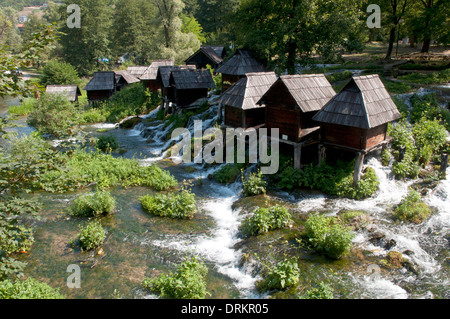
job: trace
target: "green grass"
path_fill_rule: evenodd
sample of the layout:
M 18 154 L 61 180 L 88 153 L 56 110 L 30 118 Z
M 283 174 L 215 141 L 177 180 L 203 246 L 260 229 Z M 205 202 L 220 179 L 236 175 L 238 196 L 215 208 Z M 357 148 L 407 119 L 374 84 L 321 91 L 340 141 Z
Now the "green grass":
M 420 73 L 417 72 L 406 75 L 401 76 L 397 77 L 401 80 L 417 84 L 423 84 L 427 85 L 434 84 L 445 84 L 450 82 L 450 69 L 439 71 L 428 74 Z
M 16 106 L 10 106 L 8 109 L 8 113 L 14 115 L 22 116 L 30 114 L 35 108 L 36 103 L 36 99 L 34 98 L 27 98 L 23 100 L 23 101 L 20 105 Z

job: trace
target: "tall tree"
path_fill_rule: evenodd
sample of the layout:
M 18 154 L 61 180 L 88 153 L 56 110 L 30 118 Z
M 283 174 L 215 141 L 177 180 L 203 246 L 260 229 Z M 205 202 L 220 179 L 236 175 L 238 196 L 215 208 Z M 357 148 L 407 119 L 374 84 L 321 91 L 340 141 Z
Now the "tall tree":
M 102 69 L 105 66 L 98 60 L 101 58 L 107 58 L 111 59 L 110 38 L 111 38 L 113 15 L 113 9 L 109 0 L 70 0 L 67 4 L 75 4 L 80 7 L 81 17 L 81 28 L 70 28 L 64 23 L 62 30 L 66 35 L 61 38 L 61 42 L 63 49 L 63 53 L 66 61 L 76 67 L 81 75 L 87 75 L 96 70 Z M 67 9 L 67 5 L 61 5 L 64 14 L 61 14 L 66 20 L 68 16 Z
M 389 0 L 390 23 L 389 44 L 387 53 L 385 59 L 390 59 L 392 54 L 394 44 L 396 36 L 396 32 L 398 25 L 403 17 L 406 11 L 409 0 Z
M 423 53 L 429 52 L 432 39 L 434 37 L 441 40 L 444 44 L 448 44 L 450 31 L 449 29 L 450 25 L 449 20 L 450 8 L 450 4 L 448 0 L 419 0 L 423 7 L 423 11 L 420 17 L 418 22 L 422 25 L 423 43 L 421 51 Z

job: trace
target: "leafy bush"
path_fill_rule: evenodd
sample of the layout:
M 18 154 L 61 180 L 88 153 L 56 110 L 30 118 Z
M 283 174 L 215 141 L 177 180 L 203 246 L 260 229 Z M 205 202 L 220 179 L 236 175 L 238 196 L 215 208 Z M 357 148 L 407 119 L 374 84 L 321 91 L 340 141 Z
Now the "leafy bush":
M 71 135 L 72 133 L 71 129 L 77 122 L 77 113 L 73 105 L 63 95 L 57 94 L 43 94 L 39 100 L 37 101 L 35 109 L 28 115 L 28 124 L 36 128 L 40 132 L 44 134 L 50 134 L 57 137 Z
M 161 297 L 165 297 L 171 299 L 204 299 L 208 294 L 206 287 L 206 278 L 208 271 L 207 267 L 197 257 L 193 257 L 185 261 L 178 266 L 176 273 L 162 274 L 154 278 L 145 278 L 142 283 L 143 286 L 153 292 L 159 293 Z
M 264 264 L 265 268 L 264 273 L 265 273 L 264 280 L 257 284 L 257 288 L 261 291 L 266 291 L 275 289 L 282 290 L 291 286 L 297 284 L 300 278 L 300 271 L 298 266 L 298 262 L 297 258 L 284 258 L 284 259 L 276 263 L 276 265 L 272 266 Z
M 212 174 L 214 179 L 218 182 L 223 184 L 232 183 L 234 182 L 241 172 L 241 171 L 243 164 L 228 164 L 223 166 L 218 170 Z
M 251 216 L 244 220 L 242 227 L 242 232 L 246 235 L 256 235 L 265 233 L 271 230 L 287 227 L 292 221 L 292 217 L 287 208 L 282 206 L 277 205 L 269 208 L 258 208 Z
M 317 287 L 307 290 L 303 297 L 305 299 L 332 299 L 334 298 L 333 294 L 333 290 L 329 285 L 322 282 L 320 282 Z
M 346 71 L 333 73 L 331 74 L 326 76 L 326 77 L 330 83 L 333 83 L 345 80 L 351 78 L 353 75 L 351 71 L 345 70 Z
M 384 166 L 388 166 L 390 162 L 391 158 L 391 155 L 388 149 L 386 148 L 384 149 L 383 150 L 381 156 L 382 165 Z
M 109 214 L 113 212 L 115 208 L 116 202 L 109 192 L 105 191 L 99 191 L 93 194 L 86 194 L 79 197 L 75 199 L 71 206 L 71 211 L 74 216 L 83 217 L 92 217 Z
M 323 215 L 311 215 L 305 223 L 305 235 L 310 246 L 319 253 L 322 253 L 333 259 L 339 259 L 344 256 L 349 252 L 352 245 L 352 240 L 354 236 L 350 228 L 342 225 L 339 223 L 339 219 L 332 217 L 327 217 Z
M 100 223 L 100 222 L 94 220 L 89 222 L 86 226 L 80 228 L 80 232 L 78 237 L 80 244 L 82 250 L 87 251 L 94 249 L 102 245 L 106 237 L 106 232 Z
M 450 69 L 440 71 L 429 74 L 419 73 L 415 72 L 407 75 L 399 76 L 398 78 L 405 81 L 420 84 L 444 84 L 450 82 Z
M 110 153 L 111 152 L 119 147 L 119 144 L 117 140 L 114 136 L 110 135 L 103 135 L 99 137 L 96 146 L 97 148 L 104 152 Z
M 89 108 L 83 111 L 80 116 L 80 124 L 101 123 L 106 122 L 109 112 L 106 110 L 102 108 L 93 108 L 89 107 Z
M 43 86 L 52 85 L 78 85 L 80 81 L 78 74 L 75 68 L 70 64 L 53 59 L 51 60 L 43 67 L 42 74 L 40 81 Z
M 338 196 L 357 199 L 363 199 L 369 197 L 375 193 L 378 189 L 379 185 L 379 180 L 373 168 L 367 167 L 364 173 L 361 178 L 357 183 L 356 188 L 353 184 L 353 176 L 348 176 L 341 181 L 336 184 L 336 193 Z
M 29 278 L 25 280 L 16 280 L 15 282 L 9 281 L 11 280 L 0 281 L 0 299 L 64 299 L 65 297 L 61 294 L 60 294 L 58 289 L 54 289 L 45 283 L 42 283 L 33 278 Z
M 245 178 L 242 170 L 242 176 L 243 188 L 244 196 L 249 196 L 261 194 L 265 194 L 266 193 L 266 189 L 267 183 L 263 180 L 261 170 L 256 173 L 252 173 L 247 177 L 249 178 Z
M 140 198 L 141 203 L 145 211 L 158 216 L 183 219 L 186 218 L 193 218 L 196 211 L 196 206 L 195 195 L 189 191 L 185 190 L 178 194 L 170 193 L 166 195 L 162 194 L 159 194 L 155 196 L 147 195 Z
M 421 201 L 419 193 L 411 189 L 408 194 L 402 201 L 399 206 L 395 208 L 394 212 L 394 216 L 403 221 L 409 221 L 418 224 L 427 218 L 431 212 L 430 208 L 423 202 Z

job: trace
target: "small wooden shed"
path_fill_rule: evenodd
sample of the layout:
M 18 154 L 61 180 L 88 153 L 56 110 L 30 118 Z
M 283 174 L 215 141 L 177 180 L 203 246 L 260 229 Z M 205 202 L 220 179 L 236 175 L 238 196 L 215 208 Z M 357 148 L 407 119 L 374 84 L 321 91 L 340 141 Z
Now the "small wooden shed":
M 157 81 L 157 77 L 158 69 L 161 66 L 174 66 L 174 61 L 172 60 L 154 60 L 151 64 L 144 72 L 140 77 L 140 79 L 149 90 L 155 92 L 161 89 L 161 85 L 159 81 Z
M 78 97 L 82 95 L 80 90 L 78 86 L 76 85 L 48 85 L 46 88 L 46 93 L 55 94 L 60 94 L 65 96 L 69 101 L 73 103 L 77 103 L 78 101 Z
M 228 126 L 246 128 L 259 126 L 265 124 L 265 106 L 257 104 L 257 103 L 261 98 L 277 80 L 277 75 L 273 72 L 260 72 L 256 73 L 247 73 L 245 77 L 241 79 L 222 94 L 217 101 L 219 103 L 224 106 L 225 113 L 224 120 L 224 124 Z
M 122 89 L 126 86 L 131 84 L 140 82 L 140 80 L 135 77 L 127 72 L 128 71 L 115 71 L 116 87 L 116 91 L 120 91 Z
M 218 68 L 215 71 L 222 74 L 222 90 L 226 90 L 233 84 L 237 82 L 242 78 L 248 73 L 266 72 L 267 70 L 264 64 L 256 59 L 251 54 L 248 50 L 238 49 L 234 55 L 227 61 L 225 62 Z
M 347 85 L 314 116 L 314 120 L 320 123 L 321 129 L 321 143 L 340 147 L 358 151 L 362 150 L 366 151 L 370 149 L 386 139 L 387 124 L 400 118 L 401 116 L 395 104 L 383 84 L 378 75 L 369 75 L 365 76 L 353 77 Z
M 173 102 L 173 90 L 170 86 L 169 79 L 170 81 L 170 76 L 172 71 L 184 69 L 195 69 L 195 65 L 181 65 L 177 66 L 173 65 L 174 66 L 162 66 L 158 67 L 157 76 L 157 81 L 159 84 L 161 88 L 162 96 L 162 104 L 166 103 Z
M 214 69 L 220 66 L 223 62 L 223 60 L 226 56 L 227 52 L 224 46 L 203 46 L 191 56 L 185 60 L 186 65 L 195 65 L 199 69 L 206 68 L 207 65 L 210 65 Z
M 207 98 L 209 89 L 215 89 L 215 84 L 210 71 L 206 69 L 181 69 L 177 70 L 172 70 L 169 81 L 170 86 L 173 90 L 173 102 L 178 107 L 185 107 L 202 98 Z
M 87 92 L 88 99 L 90 104 L 99 101 L 108 99 L 115 93 L 116 89 L 116 85 L 115 72 L 103 71 L 105 72 L 95 72 L 93 77 L 88 84 L 84 88 Z
M 281 140 L 297 143 L 301 142 L 302 138 L 318 129 L 318 123 L 313 120 L 313 116 L 330 100 L 335 96 L 335 92 L 331 85 L 323 74 L 313 74 L 309 75 L 285 75 L 280 77 L 262 97 L 257 103 L 261 105 L 265 105 L 266 115 L 266 127 L 269 129 L 278 127 Z

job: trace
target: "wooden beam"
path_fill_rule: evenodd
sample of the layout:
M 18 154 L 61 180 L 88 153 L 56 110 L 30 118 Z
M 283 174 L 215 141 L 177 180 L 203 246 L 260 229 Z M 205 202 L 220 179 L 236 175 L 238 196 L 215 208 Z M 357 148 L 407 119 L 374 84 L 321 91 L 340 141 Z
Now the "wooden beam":
M 355 165 L 355 169 L 353 179 L 353 185 L 356 187 L 357 184 L 361 178 L 362 172 L 362 168 L 364 161 L 365 155 L 361 152 L 359 152 L 357 157 Z
M 440 170 L 441 178 L 446 178 L 446 171 L 448 167 L 448 155 L 447 153 L 443 153 L 441 156 L 441 161 Z
M 300 144 L 298 144 L 294 146 L 294 168 L 297 169 L 301 169 L 301 157 L 302 145 Z
M 322 144 L 320 144 L 319 147 L 319 152 L 318 156 L 319 160 L 319 165 L 320 165 L 325 162 L 326 152 L 326 146 Z
M 218 123 L 221 124 L 222 122 L 222 116 L 223 104 L 221 103 L 219 103 L 218 118 Z

